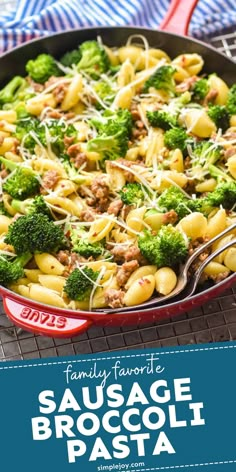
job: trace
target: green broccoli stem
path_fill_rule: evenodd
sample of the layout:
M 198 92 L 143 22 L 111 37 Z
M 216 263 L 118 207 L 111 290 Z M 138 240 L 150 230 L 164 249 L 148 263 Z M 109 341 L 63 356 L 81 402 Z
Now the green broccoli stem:
M 1 90 L 0 91 L 0 103 L 7 103 L 12 102 L 14 101 L 16 92 L 20 89 L 19 88 L 26 84 L 26 82 L 24 78 L 20 76 L 16 76 Z
M 33 200 L 31 199 L 21 201 L 19 200 L 13 199 L 11 203 L 12 208 L 17 212 L 24 214 L 27 214 L 30 209 L 32 205 Z
M 0 161 L 5 167 L 7 169 L 11 171 L 13 171 L 20 167 L 20 164 L 7 159 L 2 156 L 0 156 Z
M 32 253 L 27 252 L 13 259 L 10 259 L 4 256 L 0 256 L 0 284 L 4 286 L 8 286 L 9 284 L 13 283 L 18 280 L 25 275 L 24 272 L 24 267 L 29 261 L 32 257 Z
M 208 166 L 209 173 L 210 173 L 212 177 L 214 177 L 219 181 L 226 180 L 224 181 L 234 182 L 234 180 L 231 176 L 227 174 L 223 171 L 216 167 L 216 166 L 212 164 Z
M 88 142 L 87 146 L 87 150 L 90 151 L 101 153 L 102 152 L 111 150 L 109 149 L 117 146 L 116 141 L 114 136 L 99 136 L 96 138 L 94 138 Z
M 20 255 L 19 255 L 15 258 L 13 262 L 14 264 L 18 264 L 22 266 L 23 267 L 30 261 L 32 257 L 32 253 L 28 252 L 27 252 Z

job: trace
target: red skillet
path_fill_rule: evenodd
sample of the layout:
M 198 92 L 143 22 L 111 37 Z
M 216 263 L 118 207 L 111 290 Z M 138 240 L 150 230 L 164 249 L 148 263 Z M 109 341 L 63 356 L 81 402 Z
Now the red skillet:
M 104 43 L 111 46 L 125 44 L 129 36 L 133 34 L 142 34 L 146 36 L 151 46 L 164 49 L 172 58 L 182 53 L 188 53 L 198 52 L 205 59 L 205 73 L 217 72 L 231 86 L 235 81 L 234 75 L 236 70 L 235 63 L 204 43 L 181 36 L 187 34 L 190 17 L 198 0 L 172 0 L 166 17 L 160 27 L 166 31 L 156 31 L 142 28 L 120 27 L 110 27 L 74 30 L 61 33 L 32 41 L 11 51 L 0 58 L 0 79 L 3 83 L 10 79 L 13 75 L 25 73 L 24 65 L 27 60 L 43 52 L 47 52 L 59 58 L 64 52 L 74 48 L 83 41 L 94 39 L 99 35 L 103 38 Z M 57 308 L 39 303 L 16 294 L 5 288 L 0 287 L 0 293 L 3 299 L 4 309 L 11 320 L 18 326 L 29 331 L 52 337 L 71 337 L 83 332 L 93 324 L 105 326 L 111 325 L 140 324 L 162 319 L 176 315 L 183 311 L 191 310 L 195 306 L 202 304 L 209 299 L 216 296 L 222 291 L 233 285 L 236 281 L 236 273 L 232 275 L 220 283 L 197 294 L 187 299 L 173 302 L 167 305 L 148 307 L 144 305 L 135 307 L 127 312 L 111 313 L 105 312 L 79 312 Z

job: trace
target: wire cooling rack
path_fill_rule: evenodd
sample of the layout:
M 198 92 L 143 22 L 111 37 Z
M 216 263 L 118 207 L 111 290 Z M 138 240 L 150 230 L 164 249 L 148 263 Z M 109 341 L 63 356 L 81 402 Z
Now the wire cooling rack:
M 236 31 L 234 31 L 230 30 L 228 33 L 220 35 L 210 39 L 211 44 L 218 50 L 223 53 L 227 56 L 231 58 L 236 59 Z
M 99 327 L 92 327 L 85 333 L 76 337 L 67 339 L 56 339 L 33 335 L 15 327 L 7 318 L 0 303 L 0 361 L 39 358 L 85 354 L 108 351 L 148 348 L 192 344 L 228 341 L 236 339 L 236 287 L 226 291 L 221 296 L 210 301 L 199 307 L 171 319 L 140 326 L 112 327 L 103 328 Z M 206 40 L 219 50 L 231 58 L 236 58 L 236 32 L 231 30 L 225 34 Z

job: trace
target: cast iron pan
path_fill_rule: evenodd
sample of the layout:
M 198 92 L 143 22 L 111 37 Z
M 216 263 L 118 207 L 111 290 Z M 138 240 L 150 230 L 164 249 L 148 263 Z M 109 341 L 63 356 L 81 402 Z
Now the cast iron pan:
M 172 0 L 166 17 L 161 26 L 166 31 L 132 27 L 102 27 L 67 31 L 32 41 L 14 49 L 0 58 L 0 81 L 2 85 L 15 75 L 20 74 L 25 75 L 25 69 L 24 64 L 30 59 L 44 52 L 59 58 L 63 53 L 76 47 L 84 41 L 94 39 L 101 36 L 104 43 L 110 46 L 119 46 L 124 45 L 130 35 L 142 34 L 146 37 L 151 47 L 161 48 L 172 58 L 183 53 L 198 53 L 203 57 L 205 62 L 204 71 L 209 74 L 215 72 L 230 85 L 236 82 L 235 77 L 236 66 L 234 62 L 204 43 L 184 36 L 187 32 L 190 19 L 197 0 Z M 81 312 L 57 308 L 39 303 L 16 294 L 5 288 L 0 287 L 0 293 L 3 298 L 4 309 L 11 320 L 18 326 L 29 331 L 52 337 L 72 337 L 86 330 L 93 324 L 105 326 L 141 323 L 145 323 L 173 316 L 203 303 L 207 300 L 218 295 L 222 291 L 234 284 L 236 280 L 236 273 L 232 275 L 220 283 L 201 292 L 189 298 L 173 302 L 166 305 L 150 307 L 150 303 L 134 307 L 132 309 L 109 313 L 109 310 L 89 312 Z

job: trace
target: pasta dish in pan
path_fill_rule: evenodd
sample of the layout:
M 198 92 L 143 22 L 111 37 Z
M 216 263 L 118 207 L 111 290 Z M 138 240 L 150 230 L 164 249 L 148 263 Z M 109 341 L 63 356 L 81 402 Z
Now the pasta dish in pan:
M 87 41 L 58 59 L 43 53 L 27 62 L 25 76 L 15 76 L 0 90 L 0 152 L 1 174 L 0 245 L 0 283 L 17 293 L 31 299 L 50 305 L 77 310 L 130 307 L 144 303 L 154 297 L 169 294 L 176 286 L 180 266 L 197 247 L 218 234 L 236 220 L 236 84 L 230 87 L 216 74 L 205 75 L 203 71 L 204 61 L 198 53 L 184 54 L 171 59 L 163 50 L 151 48 L 144 36 L 134 36 L 122 47 L 108 48 L 99 37 L 96 41 Z M 202 279 L 216 283 L 236 270 L 236 247 L 230 247 L 206 266 Z M 209 251 L 216 249 L 234 237 L 233 232 L 214 244 Z M 207 251 L 200 258 L 207 257 Z

